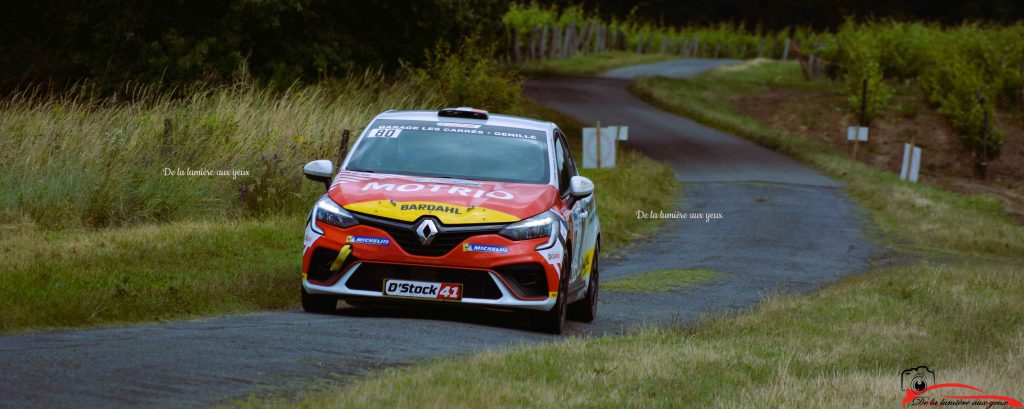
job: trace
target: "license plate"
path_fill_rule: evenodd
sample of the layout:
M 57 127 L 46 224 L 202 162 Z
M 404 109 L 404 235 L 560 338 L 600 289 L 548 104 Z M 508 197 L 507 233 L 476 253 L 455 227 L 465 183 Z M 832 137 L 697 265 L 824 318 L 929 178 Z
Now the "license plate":
M 404 297 L 441 300 L 448 301 L 458 301 L 462 299 L 463 284 L 427 282 L 403 280 L 384 280 L 383 296 Z

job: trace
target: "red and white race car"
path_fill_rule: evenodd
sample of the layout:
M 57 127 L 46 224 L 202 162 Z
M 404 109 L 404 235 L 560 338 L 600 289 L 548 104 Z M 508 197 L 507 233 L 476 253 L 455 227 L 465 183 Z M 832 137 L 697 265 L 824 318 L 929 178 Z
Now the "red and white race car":
M 580 321 L 592 322 L 597 309 L 600 227 L 591 179 L 580 176 L 563 133 L 554 123 L 491 113 L 470 108 L 452 108 L 439 111 L 388 111 L 377 116 L 360 136 L 336 175 L 330 160 L 312 161 L 303 168 L 307 177 L 329 186 L 310 213 L 304 239 L 302 274 L 302 307 L 309 312 L 334 312 L 339 298 L 350 302 L 421 301 L 469 304 L 484 307 L 532 311 L 534 324 L 546 332 L 561 333 L 567 314 Z

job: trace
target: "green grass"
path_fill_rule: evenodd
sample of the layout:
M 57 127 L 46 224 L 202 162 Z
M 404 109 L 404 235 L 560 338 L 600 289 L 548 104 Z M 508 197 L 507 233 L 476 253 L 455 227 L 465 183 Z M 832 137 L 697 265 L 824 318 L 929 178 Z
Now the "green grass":
M 213 314 L 294 307 L 297 299 L 303 217 L 298 216 L 229 222 L 178 222 L 154 225 L 79 231 L 55 231 L 26 226 L 6 226 L 0 244 L 0 279 L 0 332 L 45 328 L 90 326 L 117 323 L 173 319 Z
M 670 292 L 685 289 L 714 279 L 724 274 L 720 272 L 702 269 L 674 269 L 648 272 L 629 276 L 615 280 L 604 281 L 601 286 L 603 290 L 639 292 Z
M 904 251 L 924 256 L 908 265 L 876 269 L 864 275 L 848 277 L 815 293 L 797 296 L 773 294 L 752 311 L 704 320 L 694 327 L 645 329 L 625 336 L 569 339 L 552 344 L 481 353 L 467 357 L 438 359 L 423 365 L 383 370 L 348 385 L 306 394 L 297 399 L 253 398 L 237 403 L 249 407 L 592 407 L 898 407 L 901 397 L 898 375 L 900 370 L 927 364 L 943 382 L 959 382 L 979 386 L 987 393 L 1022 398 L 1019 379 L 1024 375 L 1024 301 L 1024 230 L 1012 224 L 997 204 L 975 197 L 963 197 L 935 188 L 899 182 L 895 176 L 861 165 L 827 148 L 768 128 L 732 110 L 726 102 L 768 82 L 792 81 L 793 64 L 765 63 L 744 69 L 720 70 L 694 80 L 647 79 L 636 84 L 634 90 L 668 109 L 740 135 L 800 159 L 847 183 L 849 193 L 870 211 L 871 219 Z
M 0 292 L 0 332 L 140 322 L 297 307 L 303 226 L 309 207 L 323 188 L 301 178 L 301 164 L 311 159 L 336 157 L 335 129 L 358 129 L 389 102 L 403 108 L 418 103 L 415 96 L 386 97 L 361 95 L 367 89 L 353 89 L 350 97 L 332 94 L 324 85 L 277 94 L 264 90 L 221 90 L 184 100 L 159 99 L 155 102 L 91 107 L 53 102 L 22 106 L 8 100 L 0 120 L 5 126 L 23 129 L 1 140 L 25 156 L 5 165 L 1 178 L 18 183 L 0 183 L 0 215 Z M 596 182 L 605 254 L 653 231 L 658 223 L 636 221 L 635 209 L 669 207 L 677 198 L 677 184 L 670 168 L 631 151 L 624 151 L 616 170 L 583 171 Z M 245 182 L 227 177 L 190 178 L 161 176 L 160 169 L 170 163 L 193 168 L 216 162 L 228 167 L 264 166 L 270 173 L 260 174 L 262 187 L 249 190 L 261 200 L 240 201 L 234 188 Z M 232 126 L 230 133 L 218 136 L 194 130 L 170 138 L 199 138 L 176 146 L 171 163 L 154 156 L 161 148 L 160 119 L 168 115 L 184 122 L 208 120 Z M 524 100 L 515 113 L 558 121 L 566 130 L 579 153 L 579 124 Z M 116 148 L 94 148 L 89 145 L 106 143 L 103 135 L 118 129 L 132 129 Z M 257 152 L 282 151 L 281 162 L 259 160 Z M 21 140 L 37 133 L 54 136 L 52 140 Z M 654 181 L 637 189 L 632 180 Z M 116 153 L 113 159 L 103 159 L 102 152 Z
M 534 76 L 555 74 L 581 76 L 596 75 L 612 69 L 626 66 L 658 62 L 679 57 L 662 54 L 641 54 L 623 51 L 610 51 L 594 54 L 583 54 L 564 59 L 553 59 L 523 63 L 520 68 L 528 74 Z

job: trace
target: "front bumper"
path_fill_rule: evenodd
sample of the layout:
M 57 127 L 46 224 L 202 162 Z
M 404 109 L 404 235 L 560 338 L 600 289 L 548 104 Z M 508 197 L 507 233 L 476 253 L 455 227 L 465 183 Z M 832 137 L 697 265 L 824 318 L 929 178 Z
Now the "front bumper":
M 498 298 L 477 298 L 465 297 L 458 303 L 503 308 L 541 310 L 548 311 L 554 306 L 555 298 L 546 298 L 539 300 L 526 300 L 518 298 L 494 271 L 479 271 L 490 281 L 499 292 Z M 303 281 L 303 286 L 307 292 L 317 294 L 333 294 L 344 298 L 348 296 L 355 298 L 379 298 L 386 300 L 392 298 L 384 296 L 381 290 L 358 289 L 349 287 L 348 283 L 359 270 L 369 264 L 361 260 L 352 264 L 336 282 L 330 285 L 314 284 L 307 279 Z
M 434 282 L 453 282 L 465 285 L 465 291 L 461 301 L 435 301 L 439 303 L 454 303 L 501 309 L 550 310 L 556 301 L 562 250 L 558 248 L 537 251 L 536 247 L 547 241 L 543 239 L 512 241 L 495 234 L 478 235 L 467 238 L 440 256 L 423 256 L 408 253 L 386 230 L 366 225 L 357 225 L 344 230 L 312 220 L 316 228 L 307 227 L 303 260 L 303 289 L 312 294 L 332 294 L 343 298 L 359 299 L 402 300 L 383 295 L 383 279 L 395 279 Z M 345 245 L 351 246 L 351 252 L 338 271 L 325 271 L 325 260 L 332 258 Z M 464 246 L 468 244 L 495 246 L 508 250 L 500 253 L 471 251 Z M 389 239 L 385 245 L 382 240 L 353 240 L 352 237 Z

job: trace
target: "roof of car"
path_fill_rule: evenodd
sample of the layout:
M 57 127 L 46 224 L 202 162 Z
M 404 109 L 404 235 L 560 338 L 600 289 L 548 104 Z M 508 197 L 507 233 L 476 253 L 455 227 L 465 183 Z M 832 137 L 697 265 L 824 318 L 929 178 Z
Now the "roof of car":
M 399 119 L 423 121 L 459 122 L 481 124 L 492 126 L 497 126 L 538 130 L 548 132 L 552 131 L 555 125 L 551 122 L 515 116 L 498 114 L 488 114 L 487 120 L 461 118 L 441 117 L 438 116 L 438 111 L 416 110 L 391 110 L 378 115 L 375 119 Z

